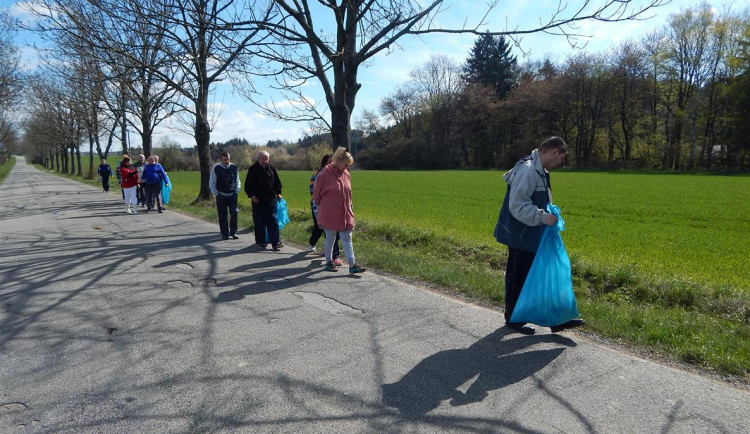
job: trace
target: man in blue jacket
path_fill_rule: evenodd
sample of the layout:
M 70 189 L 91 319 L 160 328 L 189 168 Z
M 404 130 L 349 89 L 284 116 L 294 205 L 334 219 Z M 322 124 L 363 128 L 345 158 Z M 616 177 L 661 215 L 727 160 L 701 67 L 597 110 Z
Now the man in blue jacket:
M 112 175 L 112 171 L 106 160 L 107 159 L 102 159 L 100 165 L 97 170 L 100 177 L 104 192 L 109 192 L 109 179 Z
M 211 169 L 209 181 L 209 188 L 211 192 L 216 198 L 216 203 L 221 235 L 223 240 L 231 239 L 238 239 L 237 233 L 238 219 L 238 194 L 241 186 L 238 169 L 236 165 L 230 163 L 230 155 L 227 151 L 220 154 L 220 163 L 218 163 Z M 227 214 L 229 214 L 229 224 L 227 224 Z
M 508 246 L 508 256 L 505 279 L 505 320 L 508 327 L 524 334 L 534 334 L 536 329 L 525 323 L 516 323 L 510 322 L 512 314 L 537 251 L 545 225 L 554 225 L 558 219 L 546 210 L 547 203 L 552 203 L 549 171 L 562 163 L 567 151 L 567 145 L 561 137 L 549 137 L 536 149 L 530 155 L 523 158 L 509 171 L 502 176 L 507 185 L 506 192 L 494 233 L 497 241 Z M 582 325 L 584 320 L 575 319 L 551 328 L 553 332 Z
M 153 210 L 154 205 L 156 205 L 159 213 L 163 213 L 163 207 L 161 193 L 162 184 L 168 185 L 167 178 L 162 166 L 156 162 L 154 156 L 148 156 L 147 163 L 143 168 L 142 177 L 142 188 L 146 188 L 146 196 L 147 212 Z

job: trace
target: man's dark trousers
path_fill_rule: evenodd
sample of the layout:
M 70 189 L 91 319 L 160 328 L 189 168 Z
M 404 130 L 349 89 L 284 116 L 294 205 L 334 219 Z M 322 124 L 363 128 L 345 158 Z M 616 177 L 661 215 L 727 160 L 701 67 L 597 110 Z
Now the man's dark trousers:
M 516 304 L 534 259 L 536 253 L 512 248 L 509 248 L 505 279 L 505 309 L 504 316 L 506 322 L 510 322 L 511 317 Z
M 265 205 L 253 204 L 253 213 L 254 231 L 256 243 L 260 245 L 265 245 L 269 242 L 266 241 L 266 227 L 268 230 L 268 237 L 272 245 L 276 245 L 280 242 L 279 235 L 279 231 L 277 219 L 276 205 Z
M 101 176 L 101 180 L 103 188 L 103 189 L 105 192 L 109 192 L 109 187 L 110 189 L 109 182 L 109 177 L 107 176 Z
M 223 238 L 225 238 L 231 235 L 235 235 L 237 231 L 238 211 L 238 197 L 236 193 L 229 196 L 218 194 L 216 197 L 216 201 L 220 230 Z M 229 224 L 227 224 L 227 214 L 229 214 Z

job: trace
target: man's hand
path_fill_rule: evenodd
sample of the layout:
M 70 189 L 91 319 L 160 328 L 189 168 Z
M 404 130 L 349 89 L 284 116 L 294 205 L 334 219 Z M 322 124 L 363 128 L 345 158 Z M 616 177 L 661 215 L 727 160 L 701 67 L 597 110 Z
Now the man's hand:
M 551 226 L 557 223 L 557 217 L 553 214 L 548 214 L 545 216 L 545 220 L 544 223 Z
M 251 202 L 255 204 L 258 204 L 259 202 L 258 198 L 254 195 L 251 198 Z

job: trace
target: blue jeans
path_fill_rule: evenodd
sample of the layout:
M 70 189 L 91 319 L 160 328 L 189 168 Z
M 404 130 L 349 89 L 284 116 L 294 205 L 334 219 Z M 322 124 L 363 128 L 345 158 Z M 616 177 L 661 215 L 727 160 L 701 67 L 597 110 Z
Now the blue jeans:
M 225 196 L 219 193 L 216 197 L 216 202 L 220 231 L 223 237 L 225 237 L 236 234 L 237 230 L 238 212 L 238 197 L 236 193 L 230 196 Z M 227 225 L 227 215 L 229 215 L 229 222 Z
M 253 204 L 252 212 L 254 225 L 254 231 L 256 244 L 265 245 L 269 242 L 266 239 L 266 231 L 267 229 L 268 237 L 272 245 L 276 245 L 280 243 L 280 238 L 275 204 L 269 205 Z

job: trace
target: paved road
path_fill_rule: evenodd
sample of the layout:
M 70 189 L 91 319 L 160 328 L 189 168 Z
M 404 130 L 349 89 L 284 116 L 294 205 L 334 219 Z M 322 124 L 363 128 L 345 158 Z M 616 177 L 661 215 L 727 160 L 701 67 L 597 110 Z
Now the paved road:
M 523 336 L 502 328 L 499 312 L 463 303 L 371 272 L 358 277 L 322 272 L 322 259 L 288 247 L 278 252 L 249 250 L 252 235 L 242 234 L 240 240 L 220 241 L 217 226 L 172 212 L 126 215 L 118 196 L 38 171 L 20 159 L 0 190 L 0 432 L 162 432 L 425 432 L 635 432 L 750 432 L 750 392 L 604 348 L 570 333 Z

